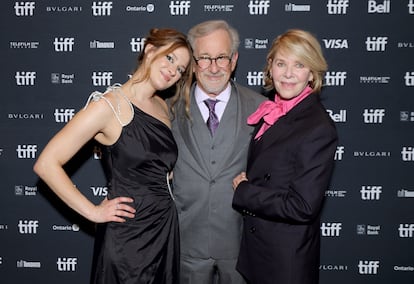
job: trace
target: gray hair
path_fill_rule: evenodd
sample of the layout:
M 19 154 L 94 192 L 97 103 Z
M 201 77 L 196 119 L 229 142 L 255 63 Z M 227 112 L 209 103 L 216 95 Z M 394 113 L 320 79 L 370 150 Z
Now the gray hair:
M 203 37 L 217 30 L 224 30 L 228 32 L 231 42 L 232 46 L 231 47 L 231 53 L 233 54 L 238 51 L 239 46 L 240 42 L 239 35 L 236 29 L 229 25 L 226 21 L 222 20 L 209 20 L 211 21 L 206 21 L 198 24 L 191 28 L 188 33 L 188 40 L 194 51 L 195 49 L 195 43 L 198 38 Z

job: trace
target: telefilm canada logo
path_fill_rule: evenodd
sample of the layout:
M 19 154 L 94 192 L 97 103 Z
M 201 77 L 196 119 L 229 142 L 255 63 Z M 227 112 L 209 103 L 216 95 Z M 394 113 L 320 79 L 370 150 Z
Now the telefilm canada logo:
M 205 4 L 204 7 L 204 11 L 207 12 L 233 12 L 234 6 L 235 5 L 229 4 Z

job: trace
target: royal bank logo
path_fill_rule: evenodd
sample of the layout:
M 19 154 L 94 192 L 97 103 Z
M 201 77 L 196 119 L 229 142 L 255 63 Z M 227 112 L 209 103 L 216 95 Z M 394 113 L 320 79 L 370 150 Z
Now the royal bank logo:
M 114 49 L 115 47 L 115 43 L 113 42 L 104 42 L 96 40 L 92 41 L 91 40 L 89 45 L 91 49 Z
M 363 84 L 388 84 L 390 81 L 390 77 L 388 76 L 360 76 L 360 83 Z
M 126 11 L 129 12 L 146 12 L 151 13 L 155 11 L 155 5 L 151 3 L 151 4 L 144 5 L 138 6 L 126 6 Z
M 38 190 L 37 186 L 31 186 L 19 185 L 15 185 L 15 195 L 18 196 L 36 196 L 38 191 Z
M 390 0 L 378 1 L 372 0 L 368 0 L 368 13 L 389 14 L 387 13 L 390 13 L 390 5 L 391 1 Z
M 37 49 L 39 46 L 39 42 L 35 41 L 31 42 L 32 41 L 10 41 L 9 45 L 10 47 L 10 49 Z
M 360 235 L 378 236 L 380 233 L 381 227 L 380 225 L 358 224 L 356 230 L 357 234 Z
M 74 82 L 75 75 L 72 73 L 73 74 L 55 73 L 51 73 L 51 83 L 54 84 L 73 84 Z
M 250 15 L 267 15 L 270 7 L 270 1 L 268 0 L 250 0 L 248 6 L 248 10 Z
M 335 161 L 339 161 L 343 159 L 343 156 L 345 152 L 345 147 L 343 146 L 337 146 L 337 148 L 335 152 L 334 159 Z
M 108 86 L 112 85 L 113 73 L 114 72 L 108 72 L 102 71 L 104 72 L 93 72 L 92 77 L 91 76 L 93 86 Z
M 249 71 L 247 74 L 247 84 L 250 86 L 263 86 L 264 84 L 263 72 L 259 71 Z
M 370 52 L 381 52 L 385 51 L 388 39 L 388 37 L 367 37 L 365 42 L 366 46 L 366 50 Z
M 269 43 L 269 39 L 262 39 L 246 38 L 244 41 L 244 45 L 246 49 L 267 49 Z
M 402 161 L 409 162 L 414 161 L 414 147 L 410 146 L 404 146 L 403 148 L 402 146 L 401 155 Z
M 75 109 L 66 109 L 60 108 L 62 109 L 55 109 L 54 114 L 56 124 L 57 123 L 66 123 L 70 121 L 73 117 L 75 114 Z
M 33 16 L 34 14 L 35 6 L 35 2 L 15 2 L 14 9 L 15 11 L 15 15 L 20 17 L 21 16 Z
M 16 85 L 19 86 L 33 86 L 35 85 L 36 75 L 37 73 L 33 71 L 17 71 L 15 74 Z
M 326 49 L 347 49 L 349 48 L 348 41 L 347 39 L 324 39 L 322 40 Z
M 170 10 L 170 14 L 174 16 L 178 16 L 189 15 L 189 10 L 191 6 L 191 1 L 170 1 L 170 5 L 169 6 Z
M 339 112 L 334 112 L 333 110 L 327 109 L 327 112 L 333 121 L 337 123 L 346 123 L 347 119 L 347 111 L 344 109 L 339 110 Z
M 328 14 L 347 14 L 347 9 L 349 6 L 349 1 L 347 0 L 328 0 L 327 6 L 327 10 Z
M 414 86 L 414 72 L 406 72 L 404 77 L 405 85 L 405 86 L 409 86 L 410 87 Z
M 380 261 L 374 260 L 360 260 L 358 264 L 358 272 L 359 274 L 368 275 L 373 275 L 378 274 L 378 272 L 380 265 Z
M 234 5 L 228 4 L 207 4 L 209 5 L 204 5 L 204 11 L 207 12 L 232 12 L 234 8 Z
M 382 192 L 382 186 L 376 185 L 366 185 L 362 186 L 360 192 L 362 201 L 363 200 L 380 200 L 380 196 Z
M 329 71 L 331 72 L 326 72 L 324 79 L 326 87 L 327 86 L 344 86 L 345 84 L 345 80 L 347 77 L 347 72 L 339 71 L 341 72 Z
M 113 6 L 113 2 L 111 1 L 97 1 L 99 2 L 94 1 L 91 7 L 92 11 L 92 15 L 96 17 L 103 16 L 110 16 Z
M 145 38 L 131 38 L 130 44 L 131 46 L 131 51 L 134 52 L 141 52 L 143 49 L 145 41 Z
M 321 236 L 324 237 L 339 237 L 341 229 L 342 229 L 342 223 L 326 223 L 322 222 L 321 225 L 320 229 L 321 231 Z
M 311 10 L 311 5 L 305 4 L 299 4 L 287 3 L 289 4 L 285 4 L 285 11 L 288 12 L 310 12 Z

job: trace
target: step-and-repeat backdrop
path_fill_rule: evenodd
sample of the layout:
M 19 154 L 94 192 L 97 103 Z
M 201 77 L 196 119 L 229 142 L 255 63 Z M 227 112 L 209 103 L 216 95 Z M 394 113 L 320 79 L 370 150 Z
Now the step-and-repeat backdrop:
M 0 283 L 88 283 L 93 249 L 94 226 L 70 210 L 51 193 L 32 171 L 34 161 L 47 142 L 85 103 L 89 94 L 95 90 L 104 91 L 108 85 L 125 82 L 135 66 L 136 59 L 143 46 L 143 39 L 151 27 L 174 27 L 186 33 L 193 24 L 210 19 L 225 19 L 239 31 L 241 40 L 239 62 L 235 75 L 238 82 L 260 92 L 266 54 L 275 36 L 292 27 L 311 31 L 319 40 L 330 67 L 325 77 L 322 99 L 339 132 L 340 142 L 335 155 L 336 167 L 330 187 L 326 192 L 326 203 L 320 228 L 322 237 L 322 252 L 320 270 L 322 284 L 414 283 L 414 0 L 289 0 L 284 1 L 254 0 L 237 0 L 171 1 L 149 0 L 89 1 L 73 0 L 7 1 L 0 3 L 1 56 L 0 151 Z M 100 163 L 100 148 L 90 142 L 66 167 L 79 189 L 97 204 L 106 195 L 107 189 Z

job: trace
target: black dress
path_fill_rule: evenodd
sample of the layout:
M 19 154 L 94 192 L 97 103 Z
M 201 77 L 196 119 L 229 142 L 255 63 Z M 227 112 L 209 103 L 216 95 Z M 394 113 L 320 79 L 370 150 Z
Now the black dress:
M 133 105 L 134 117 L 130 123 L 124 126 L 119 140 L 113 145 L 103 148 L 102 159 L 108 179 L 108 199 L 123 196 L 133 198 L 136 211 L 135 218 L 129 219 L 124 223 L 117 223 L 113 222 L 98 225 L 96 236 L 92 282 L 98 284 L 145 284 L 149 283 L 158 284 L 171 284 L 179 282 L 179 237 L 177 213 L 171 192 L 168 186 L 167 173 L 171 171 L 176 161 L 178 152 L 171 130 L 163 123 Z

